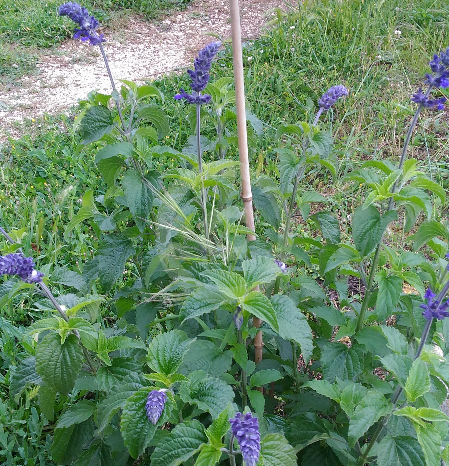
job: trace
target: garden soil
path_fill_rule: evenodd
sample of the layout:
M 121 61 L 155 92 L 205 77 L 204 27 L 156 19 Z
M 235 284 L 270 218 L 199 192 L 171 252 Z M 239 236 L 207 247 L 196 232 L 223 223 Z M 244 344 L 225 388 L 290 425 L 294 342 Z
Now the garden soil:
M 128 15 L 114 19 L 111 30 L 102 30 L 108 40 L 104 45 L 115 81 L 122 79 L 132 80 L 139 84 L 172 72 L 184 72 L 202 47 L 214 39 L 208 33 L 218 34 L 223 40 L 231 38 L 229 0 L 194 0 L 184 11 L 176 12 L 156 22 L 149 22 L 136 15 Z M 21 78 L 17 83 L 6 85 L 0 83 L 0 142 L 5 142 L 8 137 L 19 138 L 24 131 L 33 132 L 38 129 L 41 118 L 44 114 L 54 115 L 66 112 L 95 89 L 104 93 L 111 93 L 110 82 L 99 49 L 78 40 L 69 40 L 47 53 L 41 52 L 37 66 L 37 73 Z M 288 0 L 239 0 L 243 41 L 259 37 L 269 20 L 275 17 L 276 8 L 289 9 Z M 30 125 L 17 125 L 26 122 Z

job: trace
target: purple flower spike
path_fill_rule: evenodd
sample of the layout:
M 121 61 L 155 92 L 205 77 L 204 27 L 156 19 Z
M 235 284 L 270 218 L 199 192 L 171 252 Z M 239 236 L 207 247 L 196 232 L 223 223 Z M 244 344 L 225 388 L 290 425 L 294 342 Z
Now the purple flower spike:
M 438 300 L 435 301 L 436 295 L 428 288 L 424 296 L 426 303 L 419 306 L 425 311 L 421 314 L 428 320 L 435 318 L 438 320 L 442 320 L 446 317 L 449 317 L 449 311 L 448 313 L 449 305 L 449 299 L 445 302 L 441 302 L 438 306 Z
M 4 256 L 0 256 L 0 275 L 16 275 L 24 281 L 28 283 L 38 283 L 42 282 L 43 273 L 39 272 L 33 268 L 35 267 L 32 257 L 27 258 L 21 254 L 13 253 Z
M 235 417 L 228 420 L 230 421 L 232 434 L 236 437 L 242 453 L 246 466 L 255 466 L 259 460 L 260 450 L 260 438 L 259 425 L 257 417 L 253 417 L 251 413 L 243 414 L 237 413 Z
M 438 99 L 429 99 L 423 92 L 421 88 L 420 88 L 418 92 L 412 96 L 412 101 L 426 108 L 435 108 L 438 110 L 443 110 L 446 99 L 445 97 L 442 97 Z
M 274 260 L 275 264 L 279 267 L 282 273 L 286 274 L 287 272 L 287 265 L 281 261 L 279 260 Z
M 348 95 L 348 91 L 345 86 L 341 85 L 331 87 L 319 100 L 318 103 L 321 109 L 327 110 L 331 108 L 331 106 L 335 104 L 339 98 L 343 97 Z
M 87 9 L 74 2 L 70 2 L 60 6 L 58 11 L 60 16 L 67 16 L 81 27 L 75 30 L 74 38 L 76 39 L 80 38 L 83 42 L 89 40 L 92 45 L 98 45 L 105 40 L 103 34 L 98 34 L 96 30 L 100 23 L 92 16 L 90 16 Z
M 167 398 L 165 391 L 159 390 L 152 390 L 149 394 L 147 399 L 146 406 L 145 404 L 147 416 L 150 421 L 153 425 L 156 425 L 160 418 L 164 409 Z
M 209 44 L 200 51 L 194 62 L 194 70 L 189 70 L 187 71 L 192 81 L 190 85 L 193 91 L 193 94 L 188 94 L 181 88 L 180 93 L 173 97 L 178 100 L 185 99 L 190 104 L 196 104 L 200 105 L 208 103 L 211 99 L 211 96 L 206 94 L 202 95 L 201 93 L 208 84 L 210 77 L 209 73 L 213 59 L 221 46 L 221 42 L 217 41 Z

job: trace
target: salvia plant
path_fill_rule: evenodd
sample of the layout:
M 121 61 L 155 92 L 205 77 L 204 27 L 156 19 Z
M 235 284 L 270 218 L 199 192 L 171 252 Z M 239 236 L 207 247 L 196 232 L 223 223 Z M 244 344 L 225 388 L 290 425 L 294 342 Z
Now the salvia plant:
M 15 304 L 21 298 L 35 306 L 35 321 L 26 329 L 5 326 L 2 344 L 11 334 L 20 341 L 24 358 L 4 352 L 14 362 L 8 372 L 9 396 L 18 406 L 35 398 L 33 433 L 51 446 L 49 452 L 56 465 L 133 464 L 212 466 L 218 464 L 257 466 L 331 465 L 436 466 L 449 459 L 448 418 L 440 408 L 446 399 L 449 380 L 446 357 L 449 347 L 448 251 L 449 229 L 434 218 L 434 203 L 445 201 L 445 191 L 421 170 L 418 161 L 407 157 L 409 143 L 421 110 L 439 110 L 445 105 L 437 90 L 449 86 L 449 49 L 433 57 L 425 81 L 426 86 L 411 97 L 417 108 L 406 135 L 399 163 L 371 159 L 343 178 L 363 191 L 365 200 L 352 213 L 349 224 L 336 214 L 331 198 L 311 189 L 310 179 L 320 177 L 334 183 L 341 177 L 328 123 L 350 93 L 343 85 L 332 86 L 319 100 L 316 115 L 305 121 L 279 126 L 275 139 L 279 178 L 258 175 L 253 187 L 258 227 L 256 241 L 247 242 L 235 160 L 225 157 L 236 140 L 233 128 L 235 96 L 231 77 L 209 82 L 222 44 L 213 41 L 200 51 L 189 74 L 192 94 L 182 90 L 175 96 L 194 132 L 180 152 L 162 143 L 169 130 L 169 119 L 160 106 L 166 97 L 154 86 L 124 81 L 118 92 L 107 62 L 98 23 L 80 4 L 66 3 L 58 11 L 79 25 L 74 35 L 100 49 L 111 80 L 112 94 L 91 93 L 83 103 L 76 123 L 84 145 L 97 143 L 95 160 L 104 182 L 103 192 L 86 191 L 80 208 L 64 228 L 67 239 L 85 227 L 98 238 L 98 249 L 80 267 L 81 273 L 65 267 L 50 268 L 23 253 L 20 234 L 1 228 L 0 302 Z M 391 236 L 400 219 L 408 247 L 395 248 Z M 260 330 L 264 337 L 263 360 L 255 364 L 253 339 Z M 203 119 L 216 128 L 215 141 L 201 135 Z M 158 164 L 166 158 L 178 160 L 175 169 L 161 171 Z M 257 117 L 247 112 L 256 136 L 263 137 Z M 8 458 L 25 450 L 9 441 Z M 133 280 L 123 280 L 125 270 L 132 270 Z M 260 329 L 253 326 L 253 317 L 264 321 Z M 2 426 L 0 438 L 12 438 Z

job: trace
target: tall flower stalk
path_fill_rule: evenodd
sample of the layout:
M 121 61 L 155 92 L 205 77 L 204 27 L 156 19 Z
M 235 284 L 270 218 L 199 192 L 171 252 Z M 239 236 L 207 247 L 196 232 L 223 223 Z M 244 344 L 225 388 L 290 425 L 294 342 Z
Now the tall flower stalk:
M 68 16 L 71 20 L 79 25 L 79 28 L 75 29 L 74 39 L 80 39 L 83 41 L 89 41 L 90 44 L 94 46 L 98 45 L 100 49 L 113 90 L 112 96 L 113 96 L 118 113 L 122 126 L 124 135 L 125 133 L 129 139 L 129 132 L 126 127 L 121 109 L 119 98 L 119 94 L 116 88 L 109 65 L 109 63 L 102 44 L 105 40 L 104 35 L 100 34 L 96 31 L 99 25 L 98 20 L 91 16 L 86 8 L 74 2 L 69 2 L 60 6 L 58 11 L 60 16 Z
M 417 93 L 412 96 L 411 100 L 418 105 L 417 109 L 408 129 L 401 154 L 398 169 L 401 171 L 407 158 L 407 153 L 412 134 L 417 123 L 420 114 L 423 108 L 433 108 L 439 110 L 443 110 L 446 99 L 443 97 L 436 99 L 430 99 L 431 91 L 436 88 L 445 88 L 449 87 L 449 46 L 445 52 L 441 52 L 440 55 L 435 54 L 433 59 L 429 64 L 431 69 L 434 74 L 425 74 L 425 82 L 428 86 L 426 92 L 423 93 L 421 87 Z M 379 260 L 384 237 L 383 234 L 376 249 L 366 287 L 366 291 L 357 322 L 356 333 L 361 329 L 364 323 L 366 313 L 372 292 L 373 283 Z M 390 192 L 391 196 L 388 202 L 387 211 L 394 209 L 394 196 L 398 187 L 398 180 L 393 185 Z
M 210 95 L 202 93 L 208 84 L 210 77 L 210 70 L 213 59 L 221 46 L 221 42 L 217 41 L 205 46 L 199 53 L 194 62 L 194 70 L 187 71 L 191 79 L 190 85 L 193 92 L 189 94 L 181 88 L 179 93 L 173 97 L 178 100 L 185 99 L 187 103 L 196 105 L 196 137 L 197 147 L 198 169 L 201 176 L 202 172 L 201 125 L 201 105 L 209 103 L 211 99 Z M 203 178 L 201 178 L 202 186 L 201 205 L 202 205 L 205 234 L 206 239 L 209 239 L 209 226 L 207 218 L 207 193 L 204 184 Z

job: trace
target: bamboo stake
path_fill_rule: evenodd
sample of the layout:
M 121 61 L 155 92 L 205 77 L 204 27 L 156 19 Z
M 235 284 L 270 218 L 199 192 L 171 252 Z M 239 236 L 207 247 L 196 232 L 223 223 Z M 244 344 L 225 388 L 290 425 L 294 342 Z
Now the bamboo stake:
M 238 0 L 230 0 L 231 25 L 232 35 L 233 62 L 236 97 L 237 118 L 238 140 L 241 177 L 242 190 L 241 195 L 244 205 L 245 219 L 246 227 L 253 231 L 255 231 L 252 203 L 252 196 L 248 154 L 246 118 L 243 65 L 241 38 L 241 31 L 239 7 Z M 254 340 L 255 352 L 255 360 L 256 364 L 262 361 L 263 342 L 262 337 L 262 333 L 260 330 L 256 335 Z M 253 316 L 253 322 L 255 327 L 259 328 L 261 324 L 261 320 Z M 253 241 L 256 239 L 254 235 L 248 233 L 247 237 L 248 241 Z

